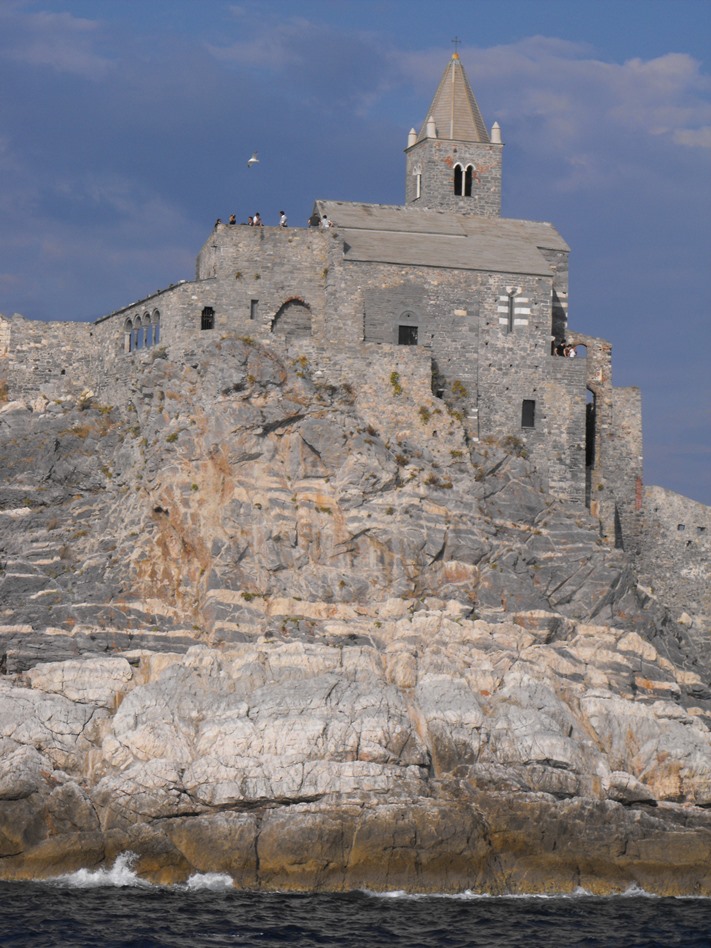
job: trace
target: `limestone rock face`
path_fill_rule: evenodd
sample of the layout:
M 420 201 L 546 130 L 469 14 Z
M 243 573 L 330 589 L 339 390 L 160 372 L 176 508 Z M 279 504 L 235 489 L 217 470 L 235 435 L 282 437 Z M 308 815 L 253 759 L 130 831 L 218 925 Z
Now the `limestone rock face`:
M 133 677 L 132 669 L 124 658 L 116 657 L 96 658 L 90 663 L 78 660 L 71 660 L 64 662 L 53 662 L 37 665 L 28 671 L 26 677 L 35 691 L 63 695 L 78 704 L 86 704 L 109 708 L 114 707 L 118 696 L 124 692 Z
M 283 888 L 407 887 L 414 890 L 569 891 L 579 885 L 598 892 L 619 891 L 634 883 L 659 892 L 711 892 L 710 840 L 711 735 L 698 716 L 671 699 L 622 697 L 598 684 L 614 675 L 634 680 L 637 662 L 614 648 L 625 633 L 600 627 L 598 658 L 590 660 L 590 629 L 574 625 L 567 642 L 542 643 L 521 626 L 447 617 L 441 601 L 428 609 L 399 619 L 331 621 L 332 642 L 279 642 L 264 638 L 227 649 L 198 646 L 156 664 L 147 652 L 109 659 L 94 657 L 44 667 L 4 683 L 0 712 L 4 753 L 0 776 L 0 873 L 11 878 L 76 866 L 78 841 L 83 839 L 96 863 L 129 848 L 139 854 L 139 869 L 154 880 L 184 879 L 191 871 L 229 871 L 238 884 Z M 659 678 L 673 683 L 675 673 L 656 657 Z M 60 680 L 67 697 L 51 693 Z M 354 629 L 369 645 L 353 644 Z
M 405 379 L 397 391 L 386 378 L 364 378 L 358 386 L 329 386 L 312 374 L 308 355 L 228 337 L 201 344 L 179 365 L 155 351 L 127 371 L 124 402 L 108 406 L 93 396 L 0 405 L 0 878 L 25 878 L 105 863 L 126 849 L 139 853 L 139 872 L 158 881 L 181 880 L 195 870 L 230 872 L 238 885 L 280 888 L 404 888 L 416 891 L 621 891 L 633 883 L 658 893 L 710 893 L 711 695 L 704 633 L 691 620 L 679 626 L 638 584 L 625 553 L 601 546 L 595 524 L 584 509 L 546 496 L 530 462 L 500 445 L 473 442 L 456 410 Z

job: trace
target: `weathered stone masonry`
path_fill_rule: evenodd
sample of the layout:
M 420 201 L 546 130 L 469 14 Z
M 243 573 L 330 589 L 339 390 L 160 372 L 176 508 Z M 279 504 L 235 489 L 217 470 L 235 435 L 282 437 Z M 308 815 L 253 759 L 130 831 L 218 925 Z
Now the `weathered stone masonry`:
M 642 576 L 653 588 L 654 593 L 681 612 L 711 616 L 711 585 L 708 574 L 711 557 L 711 509 L 707 506 L 660 487 L 647 487 L 644 491 L 645 528 L 639 563 Z

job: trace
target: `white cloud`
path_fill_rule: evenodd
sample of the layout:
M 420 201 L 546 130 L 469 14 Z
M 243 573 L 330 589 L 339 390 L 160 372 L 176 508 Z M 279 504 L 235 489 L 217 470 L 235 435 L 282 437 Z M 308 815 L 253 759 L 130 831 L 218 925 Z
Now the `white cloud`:
M 0 12 L 0 22 L 3 26 L 4 41 L 0 45 L 0 55 L 9 60 L 33 66 L 47 67 L 58 72 L 93 78 L 104 78 L 113 66 L 112 60 L 98 53 L 96 47 L 101 37 L 101 24 L 97 21 L 77 17 L 65 12 L 55 13 L 44 11 L 27 14 L 15 5 Z
M 206 44 L 207 51 L 217 60 L 250 72 L 257 82 L 261 78 L 280 82 L 284 99 L 297 99 L 325 112 L 337 110 L 360 116 L 367 114 L 389 88 L 391 78 L 397 74 L 383 51 L 383 41 L 379 36 L 361 29 L 349 32 L 299 16 L 284 16 L 279 12 L 265 15 L 260 8 L 231 7 L 240 34 L 237 40 L 226 45 Z
M 510 89 L 520 90 L 524 73 L 526 85 L 517 106 L 523 112 L 532 107 L 553 132 L 563 126 L 568 130 L 569 136 L 586 137 L 591 132 L 613 134 L 633 130 L 639 134 L 661 136 L 679 144 L 687 144 L 685 135 L 711 123 L 711 78 L 700 73 L 700 64 L 689 55 L 672 53 L 647 61 L 633 59 L 620 64 L 612 64 L 589 58 L 572 58 L 537 42 L 532 50 L 511 48 L 511 56 L 505 58 L 506 68 L 498 71 L 496 78 Z M 509 94 L 506 108 L 513 112 L 517 107 L 516 99 Z M 537 103 L 545 92 L 545 108 L 540 110 Z M 567 95 L 560 95 L 559 89 L 567 89 Z M 527 40 L 516 46 L 528 47 Z M 697 139 L 687 143 L 702 144 Z
M 694 148 L 698 147 L 702 148 L 711 149 L 711 125 L 706 127 L 695 129 L 682 129 L 676 130 L 673 134 L 673 138 L 676 143 L 685 146 Z

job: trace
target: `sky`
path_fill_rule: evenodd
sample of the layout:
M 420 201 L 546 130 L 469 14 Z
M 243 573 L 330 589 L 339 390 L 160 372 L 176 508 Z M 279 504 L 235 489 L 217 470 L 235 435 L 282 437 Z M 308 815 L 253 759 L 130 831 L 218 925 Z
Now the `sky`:
M 404 201 L 404 149 L 411 126 L 419 128 L 458 37 L 460 56 L 488 126 L 498 120 L 504 139 L 503 215 L 552 222 L 571 246 L 570 329 L 612 341 L 615 385 L 641 387 L 644 413 L 645 480 L 711 504 L 711 394 L 709 360 L 711 296 L 711 2 L 705 0 L 220 0 L 0 0 L 0 312 L 41 320 L 92 320 L 194 274 L 195 258 L 216 218 L 260 212 L 266 224 L 275 224 L 283 208 L 292 226 L 303 226 L 316 198 L 397 204 Z M 256 148 L 261 163 L 250 170 L 246 161 Z

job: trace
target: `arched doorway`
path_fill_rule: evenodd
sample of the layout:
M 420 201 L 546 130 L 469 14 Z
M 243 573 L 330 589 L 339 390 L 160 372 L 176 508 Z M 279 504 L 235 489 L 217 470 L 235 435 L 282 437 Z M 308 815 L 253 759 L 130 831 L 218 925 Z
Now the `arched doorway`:
M 312 317 L 310 307 L 303 300 L 292 298 L 284 303 L 277 312 L 272 323 L 272 332 L 284 336 L 286 340 L 309 337 L 312 335 Z

